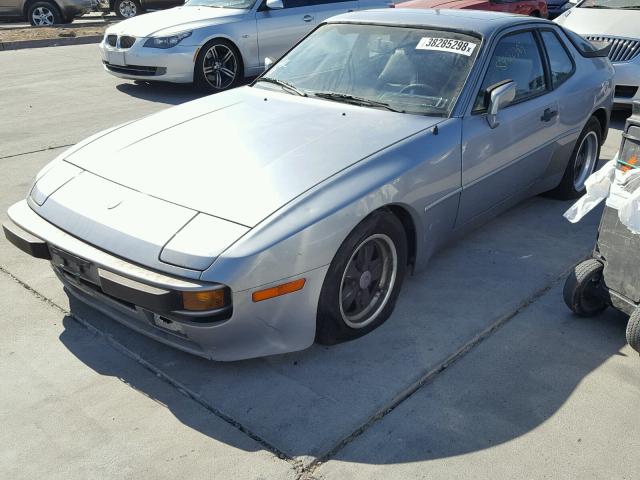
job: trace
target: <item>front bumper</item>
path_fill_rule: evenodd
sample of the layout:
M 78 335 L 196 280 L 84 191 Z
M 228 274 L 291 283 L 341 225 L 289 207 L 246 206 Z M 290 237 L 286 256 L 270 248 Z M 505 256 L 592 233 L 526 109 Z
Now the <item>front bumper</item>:
M 109 45 L 105 37 L 99 46 L 104 67 L 106 71 L 119 78 L 139 80 L 152 80 L 179 83 L 189 83 L 193 82 L 195 56 L 198 49 L 197 46 L 178 45 L 168 49 L 160 49 L 143 47 L 147 38 L 136 38 L 134 44 L 129 48 L 121 48 L 119 39 L 114 47 Z
M 90 245 L 62 231 L 39 216 L 23 201 L 10 208 L 8 213 L 11 220 L 4 225 L 5 235 L 10 242 L 33 257 L 50 260 L 55 273 L 64 285 L 69 294 L 130 328 L 156 340 L 192 354 L 215 360 L 230 361 L 301 350 L 311 345 L 314 340 L 317 303 L 328 265 L 302 274 L 306 280 L 304 290 L 256 303 L 251 298 L 255 288 L 237 292 L 229 291 L 232 307 L 204 313 L 184 312 L 175 302 L 175 293 L 186 290 L 209 290 L 222 285 L 185 278 L 174 277 L 133 264 Z M 55 255 L 60 252 L 95 266 L 93 271 L 79 273 L 77 267 L 65 269 Z M 282 279 L 259 287 L 264 288 L 288 281 Z
M 614 105 L 631 105 L 634 100 L 640 100 L 640 57 L 636 57 L 632 61 L 612 63 L 615 69 L 615 80 L 616 87 L 614 97 Z

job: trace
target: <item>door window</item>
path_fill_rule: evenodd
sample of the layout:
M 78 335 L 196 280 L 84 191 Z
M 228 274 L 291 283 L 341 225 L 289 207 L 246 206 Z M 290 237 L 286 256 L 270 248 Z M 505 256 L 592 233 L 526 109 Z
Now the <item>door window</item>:
M 541 34 L 548 55 L 552 79 L 553 87 L 556 88 L 569 78 L 573 74 L 574 68 L 573 62 L 567 51 L 561 41 L 555 33 L 551 31 L 545 30 Z
M 516 83 L 516 94 L 514 102 L 522 101 L 545 92 L 547 88 L 543 66 L 539 48 L 536 39 L 531 31 L 507 35 L 501 39 L 496 46 L 489 63 L 488 69 L 474 105 L 474 112 L 480 112 L 486 110 L 488 103 L 485 92 L 488 87 L 509 79 Z

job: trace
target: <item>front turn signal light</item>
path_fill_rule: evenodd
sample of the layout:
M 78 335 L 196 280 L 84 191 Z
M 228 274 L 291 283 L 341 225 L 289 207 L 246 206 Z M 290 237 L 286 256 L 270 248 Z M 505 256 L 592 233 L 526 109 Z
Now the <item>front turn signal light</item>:
M 290 282 L 273 287 L 262 290 L 257 291 L 252 294 L 252 298 L 253 302 L 258 302 L 272 298 L 295 292 L 300 290 L 304 287 L 306 280 L 303 278 Z
M 186 291 L 182 292 L 183 306 L 185 310 L 196 311 L 204 311 L 222 308 L 226 305 L 227 301 L 225 291 L 225 289 L 217 289 L 219 290 L 207 291 Z

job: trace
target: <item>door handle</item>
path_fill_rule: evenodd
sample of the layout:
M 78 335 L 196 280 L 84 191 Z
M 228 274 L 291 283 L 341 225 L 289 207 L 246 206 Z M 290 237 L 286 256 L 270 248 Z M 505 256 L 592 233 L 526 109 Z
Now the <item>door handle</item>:
M 546 108 L 543 113 L 543 114 L 540 119 L 540 120 L 544 122 L 548 122 L 550 121 L 558 115 L 558 111 L 557 110 L 553 110 L 550 108 Z
M 310 15 L 306 15 L 303 17 L 303 21 L 307 22 L 311 22 L 312 21 L 314 17 Z

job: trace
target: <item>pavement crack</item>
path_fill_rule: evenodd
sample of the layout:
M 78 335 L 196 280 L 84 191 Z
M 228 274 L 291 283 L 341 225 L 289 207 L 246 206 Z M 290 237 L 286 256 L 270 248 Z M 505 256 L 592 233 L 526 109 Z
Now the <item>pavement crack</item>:
M 47 147 L 31 151 L 19 153 L 15 154 L 7 155 L 0 157 L 0 160 L 26 155 L 52 150 L 73 146 L 75 144 L 67 144 L 63 145 L 49 146 Z
M 207 411 L 226 423 L 230 425 L 255 441 L 268 451 L 278 458 L 289 463 L 297 476 L 304 475 L 303 462 L 288 455 L 239 422 L 208 403 L 199 395 L 142 357 L 119 342 L 112 336 L 97 328 L 81 317 L 62 307 L 27 284 L 0 265 L 0 272 L 4 274 L 23 287 L 40 300 L 46 303 L 62 313 L 69 316 L 91 333 L 104 339 L 113 348 L 138 364 L 168 385 L 177 390 L 188 399 L 197 403 Z
M 511 320 L 520 314 L 552 289 L 556 284 L 564 279 L 573 268 L 573 265 L 553 278 L 548 284 L 537 290 L 528 298 L 522 302 L 513 310 L 500 317 L 444 359 L 440 364 L 423 374 L 420 378 L 400 392 L 388 403 L 367 419 L 363 424 L 341 440 L 326 453 L 310 463 L 301 471 L 295 480 L 307 480 L 316 478 L 315 474 L 319 467 L 337 455 L 340 451 L 375 424 L 389 414 L 423 387 L 431 383 L 444 371 L 464 357 Z M 589 256 L 585 256 L 581 261 Z

